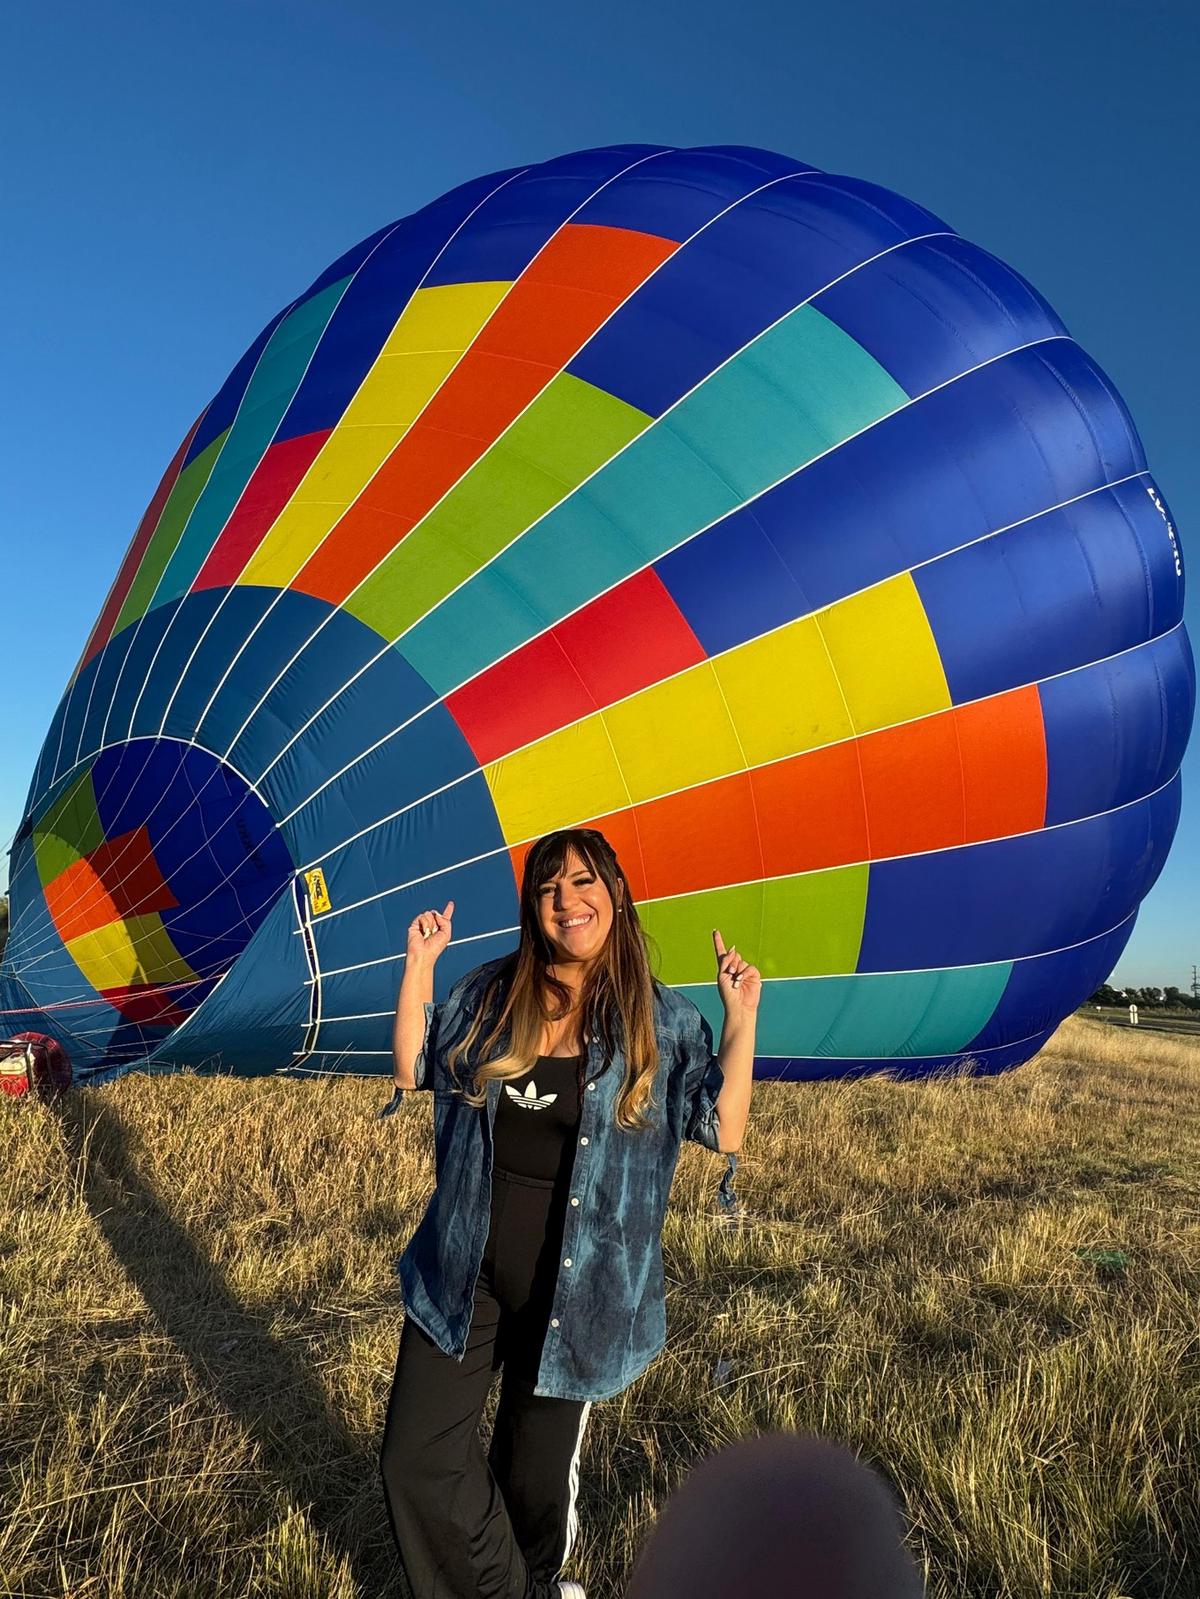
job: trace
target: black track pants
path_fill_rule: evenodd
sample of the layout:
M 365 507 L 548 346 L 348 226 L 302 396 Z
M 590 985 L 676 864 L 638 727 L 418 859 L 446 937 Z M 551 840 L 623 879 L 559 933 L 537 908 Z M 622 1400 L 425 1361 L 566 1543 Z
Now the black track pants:
M 550 1182 L 494 1172 L 491 1228 L 475 1292 L 473 1317 L 462 1362 L 446 1354 L 409 1318 L 403 1327 L 381 1452 L 384 1491 L 398 1550 L 414 1599 L 554 1599 L 554 1584 L 575 1539 L 580 1452 L 590 1403 L 535 1395 L 533 1390 L 553 1292 L 563 1225 L 563 1197 Z M 485 1457 L 478 1426 L 495 1371 L 504 1369 L 490 1451 Z

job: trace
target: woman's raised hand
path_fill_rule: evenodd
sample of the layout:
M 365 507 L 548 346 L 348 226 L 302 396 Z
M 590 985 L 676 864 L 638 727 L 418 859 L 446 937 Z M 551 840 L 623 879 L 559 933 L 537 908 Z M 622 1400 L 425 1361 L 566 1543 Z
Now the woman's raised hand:
M 441 913 L 431 909 L 419 913 L 409 925 L 407 937 L 407 959 L 409 964 L 422 962 L 433 965 L 451 940 L 452 929 L 451 922 L 455 902 L 450 899 Z
M 756 1011 L 761 997 L 761 974 L 757 968 L 744 960 L 733 945 L 726 949 L 720 930 L 713 929 L 714 950 L 717 960 L 717 980 L 718 992 L 728 1016 L 748 1015 Z

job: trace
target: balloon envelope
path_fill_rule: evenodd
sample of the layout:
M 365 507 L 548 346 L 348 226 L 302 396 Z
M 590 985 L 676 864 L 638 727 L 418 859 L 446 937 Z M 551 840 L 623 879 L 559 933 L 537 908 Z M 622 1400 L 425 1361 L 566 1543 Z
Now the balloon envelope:
M 437 968 L 439 997 L 462 971 L 514 947 L 521 866 L 531 840 L 560 825 L 598 826 L 617 848 L 667 982 L 687 990 L 717 1027 L 711 928 L 763 971 L 757 1074 L 817 1078 L 898 1065 L 914 1073 L 969 1060 L 987 1072 L 1024 1061 L 1113 968 L 1171 845 L 1194 696 L 1178 538 L 1121 397 L 1028 282 L 924 209 L 877 186 L 755 149 L 595 149 L 469 182 L 355 246 L 267 325 L 183 440 L 138 528 L 48 732 L 12 855 L 12 932 L 0 992 L 6 1028 L 52 1032 L 93 1079 L 138 1064 L 385 1072 L 408 921 L 455 898 L 454 942 Z

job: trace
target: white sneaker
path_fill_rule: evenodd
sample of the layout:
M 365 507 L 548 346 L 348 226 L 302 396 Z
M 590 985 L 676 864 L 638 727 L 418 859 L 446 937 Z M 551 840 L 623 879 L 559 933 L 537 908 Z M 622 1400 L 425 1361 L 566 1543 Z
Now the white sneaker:
M 588 1599 L 583 1586 L 577 1582 L 569 1580 L 558 1580 L 556 1585 L 561 1599 Z

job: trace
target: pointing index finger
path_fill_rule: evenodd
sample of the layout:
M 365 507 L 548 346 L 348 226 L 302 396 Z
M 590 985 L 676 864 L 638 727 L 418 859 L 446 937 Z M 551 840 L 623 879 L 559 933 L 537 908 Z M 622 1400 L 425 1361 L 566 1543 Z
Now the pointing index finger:
M 718 958 L 723 957 L 726 951 L 723 939 L 719 930 L 714 928 L 713 933 L 714 947 Z

